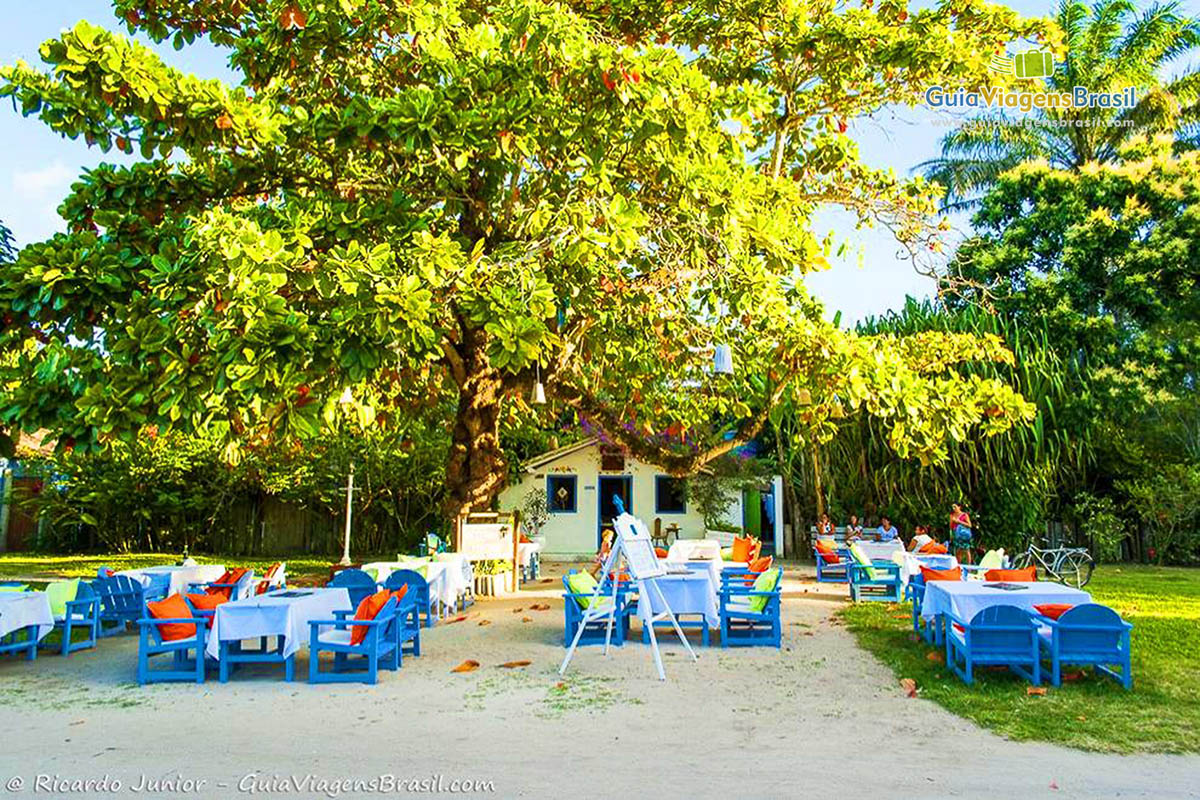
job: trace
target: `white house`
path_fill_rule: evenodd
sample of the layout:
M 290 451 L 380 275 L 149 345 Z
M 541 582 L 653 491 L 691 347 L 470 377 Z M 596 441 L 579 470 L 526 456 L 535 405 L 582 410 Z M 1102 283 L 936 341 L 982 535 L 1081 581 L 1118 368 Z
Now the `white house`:
M 593 437 L 548 452 L 523 464 L 520 480 L 506 488 L 500 495 L 500 510 L 521 510 L 530 491 L 545 491 L 550 518 L 540 531 L 544 538 L 543 557 L 553 560 L 573 560 L 593 556 L 598 549 L 602 530 L 610 525 L 615 515 L 614 496 L 620 497 L 628 511 L 643 520 L 652 530 L 657 518 L 664 529 L 677 526 L 679 538 L 732 538 L 707 531 L 703 514 L 686 500 L 686 480 L 672 477 L 658 468 L 629 456 L 616 446 L 608 445 Z M 782 553 L 782 480 L 777 476 L 761 491 L 744 492 L 734 499 L 726 515 L 729 524 L 758 534 L 763 539 L 765 552 Z

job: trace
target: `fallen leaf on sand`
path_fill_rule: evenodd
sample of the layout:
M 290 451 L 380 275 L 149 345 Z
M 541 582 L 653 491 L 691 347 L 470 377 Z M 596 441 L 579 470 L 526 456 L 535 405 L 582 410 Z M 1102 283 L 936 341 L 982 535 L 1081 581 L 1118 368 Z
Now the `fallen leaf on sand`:
M 523 607 L 517 607 L 512 610 L 512 613 L 520 613 L 524 610 Z
M 456 673 L 462 673 L 474 671 L 479 668 L 481 662 L 471 659 L 469 659 L 464 661 L 450 671 Z
M 480 626 L 484 626 L 492 624 L 491 620 L 487 619 L 483 619 L 479 621 L 478 625 Z
M 927 658 L 928 661 L 940 664 L 945 663 L 945 658 L 943 653 L 935 650 L 928 653 Z
M 525 616 L 527 617 L 522 617 L 522 622 L 524 623 L 528 623 L 533 621 L 532 618 Z
M 447 624 L 451 624 L 461 622 L 466 620 L 468 618 L 465 616 L 460 616 L 448 621 Z
M 499 667 L 508 669 L 517 668 L 528 666 L 532 663 L 530 660 L 519 660 L 502 663 Z
M 815 633 L 811 631 L 805 631 L 804 630 L 803 635 L 808 636 L 815 636 Z
M 1036 687 L 1030 686 L 1026 688 L 1026 696 L 1045 696 L 1048 690 L 1044 687 Z
M 900 680 L 900 686 L 906 693 L 908 697 L 913 698 L 917 697 L 918 693 L 918 689 L 915 680 L 909 678 L 905 678 Z
M 534 604 L 529 607 L 529 610 L 534 611 L 545 611 L 550 609 L 550 606 L 547 604 Z
M 553 582 L 553 578 L 544 578 L 539 581 L 542 583 L 551 583 Z
M 70 726 L 75 726 L 83 724 L 87 721 L 86 720 L 80 719 L 74 721 L 70 723 Z

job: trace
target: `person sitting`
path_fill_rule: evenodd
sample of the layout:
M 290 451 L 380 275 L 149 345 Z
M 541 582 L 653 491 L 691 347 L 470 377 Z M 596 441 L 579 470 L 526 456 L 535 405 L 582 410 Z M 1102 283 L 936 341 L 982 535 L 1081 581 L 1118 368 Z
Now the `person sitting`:
M 913 537 L 910 541 L 907 549 L 911 552 L 919 552 L 928 545 L 936 542 L 929 534 L 927 526 L 921 525 L 917 525 Z
M 878 541 L 883 542 L 888 542 L 893 541 L 899 536 L 899 532 L 891 523 L 889 517 L 883 516 L 881 519 L 881 523 L 876 532 Z
M 845 528 L 845 541 L 848 543 L 862 538 L 863 534 L 863 527 L 857 515 L 851 514 L 848 522 Z
M 835 529 L 831 520 L 827 513 L 822 513 L 817 523 L 816 528 L 817 538 L 834 538 Z

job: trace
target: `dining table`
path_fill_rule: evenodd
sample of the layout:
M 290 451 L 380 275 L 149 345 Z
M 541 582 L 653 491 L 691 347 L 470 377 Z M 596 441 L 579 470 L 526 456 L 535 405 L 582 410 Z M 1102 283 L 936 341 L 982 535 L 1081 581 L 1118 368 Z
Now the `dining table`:
M 0 591 L 0 640 L 23 629 L 30 629 L 35 641 L 39 641 L 52 631 L 54 626 L 54 619 L 47 593 L 43 591 Z
M 431 599 L 437 601 L 442 608 L 452 608 L 462 581 L 459 576 L 461 569 L 458 564 L 442 561 L 436 561 L 427 555 L 418 557 L 405 557 L 392 561 L 371 562 L 363 565 L 362 569 L 372 575 L 379 584 L 384 584 L 392 573 L 402 570 L 409 570 L 417 573 L 426 579 L 429 585 Z
M 688 569 L 684 572 L 671 572 L 651 579 L 662 591 L 663 598 L 674 615 L 700 615 L 709 629 L 718 628 L 720 623 L 717 599 L 710 576 L 705 569 Z M 657 594 L 653 589 L 649 588 L 638 599 L 639 604 L 647 602 L 650 614 L 657 614 L 664 610 Z
M 221 604 L 215 610 L 206 644 L 206 653 L 219 662 L 221 682 L 227 681 L 233 667 L 238 664 L 255 663 L 284 664 L 286 680 L 291 681 L 294 674 L 294 655 L 309 641 L 310 621 L 332 619 L 336 611 L 353 611 L 348 591 L 339 587 L 281 589 Z M 244 642 L 256 639 L 262 641 L 259 648 L 245 648 Z M 275 646 L 268 645 L 271 638 L 276 640 Z
M 949 613 L 969 623 L 978 612 L 990 606 L 1001 605 L 1013 606 L 1036 613 L 1035 606 L 1046 604 L 1061 604 L 1076 605 L 1092 602 L 1088 592 L 1058 583 L 1047 581 L 1019 582 L 992 582 L 968 580 L 927 581 L 920 615 L 927 620 L 932 620 L 945 613 Z
M 160 597 L 186 593 L 190 584 L 209 583 L 219 580 L 226 572 L 225 565 L 203 564 L 191 565 L 166 565 L 124 570 L 115 574 L 127 576 L 141 584 L 149 598 Z

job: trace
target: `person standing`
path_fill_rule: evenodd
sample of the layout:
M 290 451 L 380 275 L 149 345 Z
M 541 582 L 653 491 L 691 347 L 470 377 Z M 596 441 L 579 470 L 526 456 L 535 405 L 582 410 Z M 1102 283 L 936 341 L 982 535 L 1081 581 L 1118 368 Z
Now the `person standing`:
M 973 528 L 971 518 L 959 503 L 954 503 L 949 518 L 951 537 L 958 559 L 968 564 L 973 563 L 971 550 L 973 535 Z

